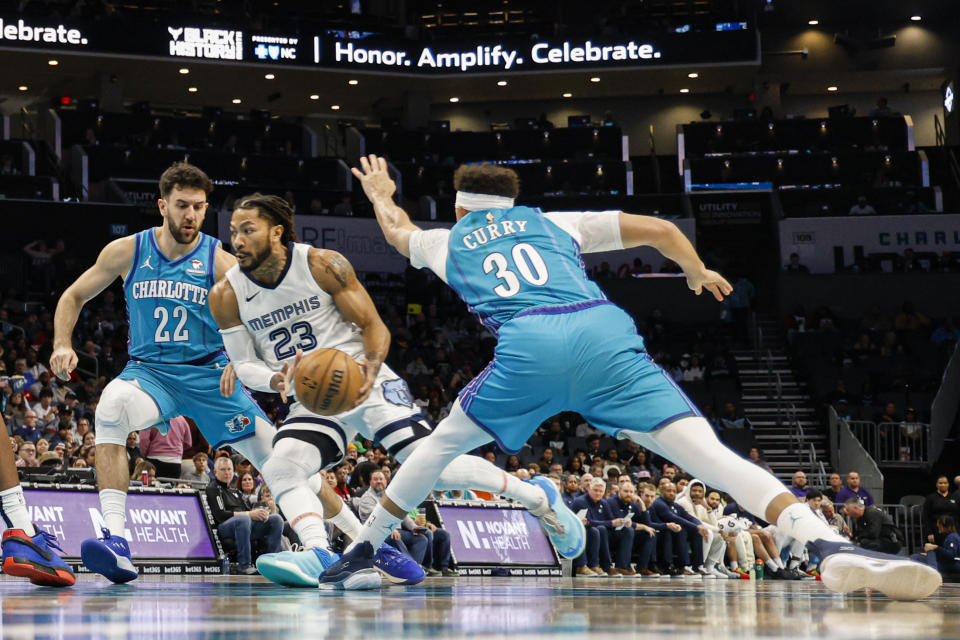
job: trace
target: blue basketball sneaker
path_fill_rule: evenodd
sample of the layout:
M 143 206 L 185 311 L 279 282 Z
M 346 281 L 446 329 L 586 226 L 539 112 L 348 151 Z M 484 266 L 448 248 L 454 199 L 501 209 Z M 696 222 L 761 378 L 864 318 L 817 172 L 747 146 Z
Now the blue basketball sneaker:
M 319 578 L 322 573 L 340 559 L 340 555 L 323 548 L 312 548 L 283 552 L 264 554 L 257 559 L 256 566 L 259 573 L 272 582 L 289 587 L 317 587 L 319 583 Z
M 73 571 L 53 549 L 62 550 L 55 536 L 35 526 L 35 536 L 28 536 L 23 529 L 7 529 L 2 535 L 2 569 L 5 574 L 28 578 L 32 584 L 61 587 L 74 585 L 76 580 Z
M 425 573 L 422 567 L 413 559 L 405 555 L 388 543 L 384 543 L 376 553 L 374 559 L 374 567 L 386 576 L 392 584 L 407 585 L 415 585 L 425 580 Z
M 930 566 L 899 556 L 867 550 L 848 542 L 837 542 L 818 539 L 807 544 L 811 554 L 821 557 L 820 569 L 821 580 L 826 587 L 833 591 L 843 593 L 869 588 L 879 590 L 894 600 L 917 600 L 933 594 L 942 584 L 942 575 Z
M 85 539 L 81 545 L 81 558 L 86 568 L 93 572 L 101 574 L 115 583 L 124 583 L 132 581 L 138 577 L 138 572 L 132 561 L 129 546 L 127 540 L 120 536 L 111 535 L 109 529 L 101 528 L 103 537 Z
M 318 587 L 322 589 L 333 590 L 358 590 L 375 589 L 381 587 L 381 575 L 374 565 L 374 552 L 372 546 L 369 542 L 364 542 L 343 554 L 339 560 L 329 567 L 321 574 Z
M 566 558 L 575 558 L 581 555 L 585 548 L 586 532 L 583 524 L 577 516 L 566 506 L 552 481 L 544 476 L 539 475 L 525 482 L 540 487 L 546 494 L 550 510 L 541 515 L 537 516 L 555 547 L 560 555 Z

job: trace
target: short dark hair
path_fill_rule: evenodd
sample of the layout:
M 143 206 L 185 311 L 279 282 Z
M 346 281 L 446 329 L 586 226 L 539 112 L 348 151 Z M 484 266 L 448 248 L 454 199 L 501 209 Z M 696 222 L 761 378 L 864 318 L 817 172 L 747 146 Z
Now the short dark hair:
M 851 497 L 844 502 L 845 506 L 855 506 L 853 505 L 865 506 L 863 502 L 859 498 L 855 497 Z
M 256 210 L 259 216 L 269 221 L 274 225 L 283 226 L 283 233 L 280 240 L 285 244 L 298 241 L 294 226 L 293 217 L 294 211 L 286 200 L 277 196 L 258 193 L 254 193 L 240 199 L 234 206 L 234 210 L 241 209 L 249 209 Z
M 202 190 L 208 195 L 213 191 L 213 184 L 209 177 L 199 168 L 187 162 L 176 162 L 165 170 L 160 178 L 159 185 L 161 196 L 166 199 L 175 187 L 184 188 L 194 188 Z
M 517 173 L 510 169 L 487 163 L 480 164 L 462 165 L 454 172 L 454 188 L 459 191 L 512 198 L 516 198 L 519 192 L 519 179 Z
M 814 488 L 810 488 L 806 493 L 805 498 L 808 500 L 819 498 L 822 498 L 823 496 L 822 492 Z

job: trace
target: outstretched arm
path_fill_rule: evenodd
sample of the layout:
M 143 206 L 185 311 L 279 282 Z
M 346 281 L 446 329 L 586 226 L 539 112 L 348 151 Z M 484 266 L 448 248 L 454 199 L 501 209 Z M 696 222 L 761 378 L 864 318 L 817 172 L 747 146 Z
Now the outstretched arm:
M 676 225 L 671 222 L 650 216 L 629 214 L 621 212 L 619 216 L 620 234 L 624 249 L 640 246 L 650 246 L 658 250 L 661 254 L 677 263 L 683 270 L 687 280 L 688 287 L 698 295 L 706 288 L 718 301 L 722 301 L 724 296 L 732 293 L 733 287 L 717 272 L 707 269 L 699 257 L 694 247 Z
M 331 295 L 336 306 L 346 320 L 356 325 L 361 329 L 364 347 L 364 356 L 361 362 L 364 371 L 365 379 L 358 396 L 355 406 L 359 406 L 369 395 L 381 366 L 387 355 L 390 343 L 390 333 L 380 317 L 373 302 L 368 293 L 359 281 L 350 263 L 338 252 L 320 249 L 311 249 L 309 260 L 312 273 L 318 285 Z
M 406 212 L 392 200 L 397 186 L 388 174 L 386 159 L 371 154 L 369 157 L 360 157 L 361 169 L 351 168 L 353 175 L 359 179 L 364 191 L 374 206 L 375 214 L 387 241 L 406 257 L 410 257 L 409 245 L 410 233 L 421 229 L 411 222 Z
M 95 264 L 84 272 L 79 278 L 64 291 L 58 302 L 54 318 L 54 332 L 53 351 L 50 362 L 50 369 L 55 375 L 63 380 L 68 380 L 77 363 L 77 356 L 72 347 L 72 336 L 80 311 L 84 304 L 101 292 L 118 277 L 125 277 L 131 268 L 136 239 L 135 236 L 128 236 L 109 243 L 101 252 Z

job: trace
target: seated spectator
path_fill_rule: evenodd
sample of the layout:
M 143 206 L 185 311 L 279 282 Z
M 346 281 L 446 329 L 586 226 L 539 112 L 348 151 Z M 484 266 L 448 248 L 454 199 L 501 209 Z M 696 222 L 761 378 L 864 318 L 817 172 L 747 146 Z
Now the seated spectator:
M 640 494 L 639 498 L 643 508 L 639 522 L 654 532 L 651 534 L 646 528 L 642 531 L 648 535 L 640 535 L 639 549 L 637 557 L 636 570 L 641 576 L 648 577 L 659 576 L 661 570 L 655 563 L 658 537 L 664 535 L 668 531 L 680 531 L 680 526 L 674 523 L 665 523 L 656 518 L 652 507 L 657 498 L 656 486 L 648 482 L 644 482 L 639 485 Z
M 455 577 L 459 575 L 458 571 L 452 567 L 451 546 L 449 532 L 427 521 L 425 514 L 419 513 L 414 522 L 418 526 L 417 530 L 428 539 L 427 551 L 423 564 L 427 574 L 431 576 Z
M 706 540 L 708 536 L 707 530 L 701 522 L 676 503 L 677 487 L 673 482 L 664 482 L 661 487 L 661 496 L 653 504 L 652 508 L 657 519 L 662 522 L 675 524 L 681 526 L 679 531 L 670 530 L 669 534 L 658 536 L 659 540 L 658 558 L 667 565 L 666 572 L 671 575 L 698 575 L 694 568 L 701 568 L 703 564 L 703 545 L 699 543 L 699 536 Z M 679 560 L 680 568 L 674 562 L 675 554 Z M 692 547 L 692 560 L 691 558 L 690 547 Z
M 593 474 L 586 473 L 580 476 L 580 488 L 579 492 L 574 497 L 581 497 L 588 493 L 590 484 L 594 478 Z
M 758 447 L 751 447 L 748 454 L 748 459 L 755 464 L 763 469 L 769 473 L 773 474 L 772 469 L 766 461 L 761 458 L 760 451 Z
M 901 310 L 894 319 L 894 327 L 897 331 L 901 331 L 905 330 L 910 331 L 928 328 L 930 324 L 930 319 L 922 313 L 916 311 L 912 302 L 907 301 L 902 304 Z
M 728 429 L 747 429 L 752 430 L 753 426 L 749 419 L 740 413 L 734 402 L 726 402 L 724 406 L 723 412 L 720 418 L 720 427 L 725 430 Z
M 48 451 L 38 458 L 38 467 L 57 468 L 62 465 L 62 461 L 55 451 Z
M 215 479 L 209 483 L 206 489 L 207 500 L 220 537 L 235 539 L 240 574 L 254 575 L 258 572 L 253 564 L 251 544 L 254 540 L 265 539 L 265 553 L 274 553 L 281 550 L 281 538 L 283 527 L 283 520 L 278 514 L 271 515 L 267 509 L 262 507 L 247 509 L 239 490 L 230 487 L 234 474 L 233 461 L 228 457 L 221 457 L 216 460 L 214 468 Z
M 350 475 L 349 466 L 345 461 L 337 467 L 335 472 L 336 480 L 336 485 L 333 490 L 346 502 L 350 501 L 352 497 L 352 493 L 348 485 L 348 480 Z
M 17 450 L 18 459 L 16 462 L 16 467 L 34 467 L 39 466 L 39 461 L 37 457 L 37 449 L 35 444 L 30 441 L 24 441 Z
M 843 489 L 843 483 L 840 475 L 836 473 L 830 473 L 828 480 L 829 486 L 825 489 L 822 492 L 825 498 L 832 502 L 836 502 L 838 493 Z
M 862 195 L 858 197 L 857 203 L 850 208 L 849 215 L 875 215 L 876 211 L 867 201 L 866 197 Z
M 923 517 L 924 529 L 930 532 L 926 541 L 930 543 L 944 544 L 942 534 L 939 538 L 935 532 L 939 531 L 937 524 L 942 516 L 950 516 L 955 524 L 960 518 L 960 504 L 956 494 L 949 493 L 950 486 L 949 479 L 944 475 L 939 475 L 936 481 L 934 492 L 926 496 L 923 506 Z
M 845 519 L 836 511 L 834 503 L 828 499 L 824 498 L 821 503 L 821 512 L 828 524 L 840 534 L 849 538 L 851 533 Z
M 543 451 L 541 458 L 537 463 L 541 470 L 545 471 L 550 469 L 554 462 L 554 452 L 552 448 L 548 447 Z
M 935 329 L 931 335 L 931 341 L 937 345 L 948 345 L 960 341 L 960 328 L 957 327 L 953 317 L 947 317 L 944 322 Z
M 148 461 L 141 459 L 136 465 L 130 478 L 131 482 L 135 482 L 141 484 L 141 486 L 159 486 L 157 479 L 157 471 L 155 466 Z M 144 474 L 146 474 L 146 478 L 144 481 Z
M 627 481 L 619 485 L 619 493 L 606 499 L 612 519 L 611 523 L 612 527 L 608 532 L 608 536 L 611 552 L 615 558 L 615 571 L 621 575 L 630 577 L 638 574 L 631 568 L 630 563 L 633 554 L 635 538 L 639 535 L 651 549 L 656 530 L 641 522 L 643 510 L 636 501 L 636 491 L 634 486 L 631 482 Z
M 850 497 L 845 502 L 845 514 L 853 521 L 852 534 L 852 541 L 865 549 L 893 554 L 897 554 L 902 546 L 901 534 L 895 526 L 891 517 L 876 506 L 866 506 L 857 497 Z
M 408 513 L 401 522 L 399 528 L 394 530 L 386 542 L 422 565 L 427 555 L 430 542 Z M 370 475 L 370 487 L 357 501 L 356 505 L 361 522 L 365 521 L 377 506 L 384 495 L 387 484 L 382 472 L 376 471 Z
M 207 471 L 208 457 L 206 453 L 202 452 L 198 452 L 192 457 L 193 465 L 193 469 L 183 471 L 180 475 L 180 479 L 190 483 L 197 488 L 203 488 L 210 482 L 210 477 Z
M 809 268 L 800 263 L 799 254 L 795 252 L 790 254 L 788 264 L 784 268 L 784 272 L 802 273 L 806 274 L 809 273 Z
M 610 550 L 608 529 L 612 519 L 609 507 L 603 499 L 607 484 L 600 478 L 591 478 L 587 493 L 573 501 L 571 508 L 583 520 L 587 533 L 585 552 L 581 557 L 586 563 L 577 568 L 577 575 L 585 576 L 606 574 L 612 576 L 620 575 L 612 566 Z
M 793 474 L 792 483 L 789 489 L 797 498 L 805 499 L 808 491 L 810 488 L 808 484 L 806 476 L 804 472 L 799 470 Z
M 128 465 L 131 475 L 133 475 L 135 467 L 140 460 L 144 459 L 139 446 L 139 436 L 140 432 L 132 431 L 127 436 L 125 442 L 125 447 Z
M 35 443 L 43 437 L 43 433 L 38 423 L 38 418 L 36 413 L 33 409 L 29 409 L 24 412 L 24 416 L 22 420 L 22 426 L 13 431 L 13 435 L 22 437 L 25 441 L 29 441 Z
M 854 471 L 849 471 L 847 478 L 847 485 L 838 491 L 834 501 L 836 503 L 844 504 L 852 498 L 858 499 L 863 505 L 868 507 L 877 504 L 870 492 L 860 485 L 861 480 L 858 472 Z
M 256 479 L 251 471 L 246 471 L 238 474 L 231 486 L 239 490 L 242 498 L 248 509 L 253 509 L 260 503 L 258 487 Z
M 520 462 L 518 456 L 514 455 L 509 455 L 506 460 L 505 465 L 505 470 L 508 472 L 515 472 L 521 468 Z
M 590 434 L 586 439 L 587 450 L 586 451 L 586 458 L 585 462 L 592 465 L 597 458 L 603 461 L 603 454 L 600 450 L 600 438 L 599 434 Z
M 936 521 L 937 535 L 944 541 L 939 544 L 928 542 L 924 545 L 924 552 L 920 554 L 914 554 L 910 559 L 925 563 L 944 574 L 953 574 L 960 573 L 960 535 L 957 530 L 956 521 L 951 515 L 941 515 Z
M 619 473 L 624 473 L 626 470 L 626 466 L 619 459 L 619 453 L 617 449 L 612 447 L 607 450 L 604 461 L 604 470 L 606 471 L 612 468 L 616 468 Z

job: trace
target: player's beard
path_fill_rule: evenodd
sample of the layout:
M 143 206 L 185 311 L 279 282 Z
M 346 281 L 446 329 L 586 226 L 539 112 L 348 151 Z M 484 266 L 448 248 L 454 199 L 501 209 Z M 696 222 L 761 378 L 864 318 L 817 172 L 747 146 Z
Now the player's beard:
M 199 226 L 195 224 L 192 232 L 185 232 L 172 221 L 168 216 L 167 223 L 168 230 L 178 243 L 187 245 L 192 243 L 197 237 L 199 233 Z
M 262 265 L 271 255 L 272 249 L 269 243 L 264 246 L 264 248 L 258 251 L 249 253 L 249 261 L 247 265 L 238 264 L 242 272 L 249 273 L 254 271 Z

